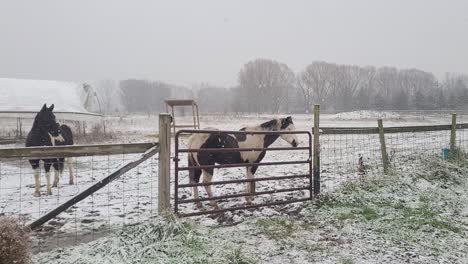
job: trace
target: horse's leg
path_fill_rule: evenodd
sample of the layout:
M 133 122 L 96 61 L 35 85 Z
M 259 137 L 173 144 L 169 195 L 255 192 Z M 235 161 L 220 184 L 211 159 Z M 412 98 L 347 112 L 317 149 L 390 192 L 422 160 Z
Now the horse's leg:
M 189 170 L 189 183 L 192 184 L 199 183 L 200 177 L 202 173 L 201 169 L 192 169 L 194 170 Z M 191 166 L 195 166 L 197 165 L 194 160 L 192 154 L 193 153 L 189 153 L 188 158 L 188 165 Z M 195 187 L 192 187 L 194 198 L 196 200 L 200 199 L 199 198 L 198 186 L 193 186 Z M 200 209 L 202 208 L 202 203 L 199 201 L 197 201 L 196 204 L 197 208 Z
M 74 184 L 74 180 L 73 167 L 73 159 L 70 157 L 69 157 L 65 159 L 69 172 L 69 184 L 72 185 Z
M 213 169 L 204 169 L 203 172 L 203 183 L 211 183 L 213 175 Z M 205 185 L 205 188 L 209 198 L 212 198 L 213 196 L 211 185 Z M 219 207 L 217 203 L 213 200 L 210 200 L 211 205 L 216 209 L 219 209 Z
M 61 163 L 60 165 L 61 159 L 57 159 L 53 162 L 54 174 L 54 179 L 52 187 L 56 187 L 58 186 L 59 178 L 61 175 L 62 170 L 60 169 L 61 167 Z
M 50 167 L 52 166 L 53 160 L 49 159 L 45 160 L 44 161 L 44 167 L 46 176 L 47 190 L 47 195 L 52 195 L 50 179 Z
M 247 192 L 249 195 L 250 196 L 246 196 L 246 200 L 247 204 L 251 204 L 251 203 L 254 199 L 254 195 L 256 191 L 255 182 L 256 181 L 252 181 L 247 183 Z M 246 171 L 246 175 L 247 179 L 254 179 L 254 175 L 256 171 L 258 168 L 258 166 L 254 166 L 250 167 L 247 167 Z
M 39 197 L 41 195 L 40 192 L 40 160 L 31 160 L 29 161 L 33 169 L 34 178 L 35 182 L 35 188 L 34 195 L 35 197 Z
M 198 169 L 195 169 L 192 175 L 192 172 L 190 172 L 190 184 L 200 183 L 199 182 L 199 180 L 202 173 L 202 170 Z M 194 199 L 197 200 L 199 199 L 199 195 L 198 186 L 194 186 L 193 188 L 192 186 L 193 191 Z M 202 203 L 199 201 L 197 201 L 196 204 L 197 208 L 200 209 L 202 208 Z

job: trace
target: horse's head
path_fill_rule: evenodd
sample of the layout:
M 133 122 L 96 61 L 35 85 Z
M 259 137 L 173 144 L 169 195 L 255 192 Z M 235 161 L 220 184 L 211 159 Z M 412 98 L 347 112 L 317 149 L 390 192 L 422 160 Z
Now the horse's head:
M 292 118 L 291 116 L 288 117 L 280 119 L 279 120 L 281 123 L 279 131 L 295 131 L 296 129 L 293 123 Z M 296 135 L 297 134 L 281 134 L 280 137 L 284 140 L 291 144 L 293 147 L 297 147 L 299 143 L 298 139 Z
M 56 118 L 53 112 L 54 107 L 53 103 L 50 107 L 47 107 L 45 103 L 42 108 L 38 113 L 35 118 L 35 122 L 42 131 L 49 134 L 52 137 L 56 138 L 57 140 L 61 140 L 62 137 L 60 133 L 60 127 L 58 123 L 56 122 Z

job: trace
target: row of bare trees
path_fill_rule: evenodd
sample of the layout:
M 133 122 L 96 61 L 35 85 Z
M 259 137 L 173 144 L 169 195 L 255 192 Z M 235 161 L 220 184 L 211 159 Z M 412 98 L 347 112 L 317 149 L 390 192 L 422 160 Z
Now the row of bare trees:
M 97 88 L 106 111 L 114 111 L 114 104 L 118 98 L 125 110 L 132 112 L 147 112 L 163 110 L 163 100 L 169 98 L 195 98 L 204 112 L 239 112 L 254 113 L 309 112 L 313 104 L 321 104 L 325 110 L 343 111 L 358 110 L 424 110 L 447 109 L 468 109 L 468 76 L 461 74 L 447 74 L 439 81 L 432 73 L 416 69 L 398 69 L 391 67 L 383 67 L 344 65 L 319 61 L 311 63 L 298 73 L 294 73 L 286 64 L 268 59 L 257 59 L 244 64 L 238 75 L 238 85 L 230 88 L 217 87 L 204 83 L 194 85 L 191 89 L 159 82 L 132 79 L 120 81 L 117 86 L 114 82 L 114 92 L 109 91 L 110 81 L 103 81 Z
M 308 112 L 313 104 L 321 104 L 325 109 L 339 111 L 370 109 L 383 110 L 413 110 L 456 109 L 468 108 L 468 76 L 462 75 L 448 74 L 440 82 L 432 73 L 414 69 L 407 69 L 401 70 L 390 67 L 375 68 L 371 66 L 363 67 L 352 65 L 342 65 L 318 61 L 312 63 L 295 75 L 286 65 L 270 60 L 259 59 L 246 64 L 239 74 L 238 96 L 244 105 L 234 103 L 233 111 L 251 112 L 253 107 L 254 112 L 271 112 L 275 113 L 280 110 L 288 112 Z M 268 78 L 269 82 L 264 80 L 265 73 L 272 74 L 271 67 L 282 69 L 274 71 L 276 78 Z M 276 84 L 282 87 L 282 92 L 277 92 Z M 254 93 L 254 91 L 262 91 L 262 93 Z M 262 100 L 270 101 L 264 104 Z

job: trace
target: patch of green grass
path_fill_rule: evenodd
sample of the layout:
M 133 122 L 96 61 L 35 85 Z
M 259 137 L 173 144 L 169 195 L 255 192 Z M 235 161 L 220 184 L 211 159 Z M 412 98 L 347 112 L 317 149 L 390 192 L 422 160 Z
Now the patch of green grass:
M 457 147 L 455 149 L 449 152 L 448 162 L 455 162 L 457 163 L 462 162 L 466 162 L 466 158 L 468 157 L 468 153 Z
M 430 226 L 436 229 L 442 230 L 446 230 L 451 231 L 455 233 L 461 233 L 461 228 L 457 224 L 450 221 L 441 216 L 440 213 L 431 207 L 427 203 L 423 203 L 421 207 L 413 208 L 405 207 L 402 211 L 402 224 L 414 229 L 419 229 L 425 226 Z
M 367 220 L 372 220 L 378 218 L 378 214 L 377 214 L 376 210 L 370 207 L 364 207 L 361 212 L 361 215 Z
M 355 208 L 349 211 L 343 212 L 339 212 L 337 215 L 337 219 L 341 221 L 343 221 L 351 219 L 356 219 L 360 216 L 369 221 L 372 220 L 377 219 L 379 215 L 378 214 L 376 210 L 371 207 L 366 206 L 362 208 Z
M 421 178 L 433 183 L 443 184 L 448 185 L 460 185 L 468 173 L 468 163 L 467 154 L 459 151 L 456 155 L 450 157 L 447 160 L 443 160 L 439 157 L 433 157 L 427 158 L 424 162 L 426 168 L 423 170 L 415 172 L 412 176 L 416 179 Z
M 277 240 L 281 240 L 287 238 L 293 234 L 299 227 L 294 220 L 287 218 L 280 217 L 276 218 L 269 218 L 261 219 L 257 220 L 256 224 L 260 227 L 262 233 L 266 235 L 271 239 Z
M 354 262 L 351 258 L 347 257 L 343 258 L 340 258 L 339 261 L 340 264 L 354 264 Z
M 225 263 L 230 264 L 253 264 L 257 263 L 257 261 L 244 255 L 241 248 L 239 247 L 237 248 L 232 249 L 234 250 L 229 251 L 225 257 Z
M 355 219 L 356 217 L 356 215 L 352 212 L 347 212 L 343 213 L 339 213 L 337 217 L 337 219 L 342 221 L 350 219 Z

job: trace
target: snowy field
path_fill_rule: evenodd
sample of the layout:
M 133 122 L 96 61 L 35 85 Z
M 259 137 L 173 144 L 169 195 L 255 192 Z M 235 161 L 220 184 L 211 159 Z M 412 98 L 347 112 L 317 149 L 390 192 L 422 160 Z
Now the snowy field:
M 48 247 L 41 246 L 39 250 L 44 250 L 49 247 L 71 245 L 96 238 L 123 225 L 130 225 L 147 221 L 157 214 L 157 203 L 158 169 L 157 156 L 147 161 L 117 180 L 58 216 L 37 233 L 35 240 L 36 245 L 47 243 Z M 63 175 L 58 188 L 53 188 L 53 196 L 45 196 L 45 180 L 43 171 L 41 183 L 43 195 L 39 198 L 33 197 L 34 185 L 31 169 L 27 160 L 15 161 L 1 161 L 0 166 L 0 215 L 17 215 L 26 223 L 33 221 L 127 163 L 138 158 L 138 154 L 74 158 L 74 167 L 77 185 L 68 185 L 68 171 Z M 358 158 L 363 157 L 367 176 L 382 173 L 378 135 L 322 135 L 321 140 L 321 184 L 323 193 L 333 191 L 349 180 L 364 177 L 358 170 Z M 387 146 L 391 162 L 396 171 L 406 171 L 418 165 L 414 160 L 422 155 L 441 155 L 442 151 L 449 143 L 449 131 L 390 134 L 386 136 Z M 384 118 L 384 126 L 400 126 L 449 124 L 451 119 L 450 114 L 421 114 L 359 111 L 329 115 L 321 115 L 321 127 L 377 127 L 376 118 Z M 156 140 L 158 121 L 158 115 L 107 116 L 105 120 L 107 131 L 114 137 L 105 139 L 103 143 L 118 143 L 147 142 Z M 302 204 L 290 205 L 226 213 L 222 219 L 213 219 L 207 216 L 194 217 L 193 221 L 206 226 L 229 225 L 236 224 L 252 217 L 260 217 L 296 214 Z M 212 115 L 201 117 L 202 128 L 211 127 L 227 130 L 237 130 L 246 126 L 253 126 L 284 115 Z M 296 165 L 259 167 L 256 177 L 308 174 L 308 164 Z M 267 154 L 264 161 L 287 161 L 308 160 L 308 151 L 272 151 Z M 270 181 L 257 183 L 257 191 L 303 187 L 309 184 L 308 180 Z M 262 203 L 277 200 L 304 198 L 308 197 L 308 191 L 293 192 L 258 196 L 254 203 Z M 215 170 L 214 180 L 243 179 L 245 170 L 241 168 Z M 215 196 L 245 192 L 243 184 L 224 185 L 213 186 Z M 313 115 L 292 115 L 297 130 L 310 131 L 313 124 Z M 244 206 L 244 199 L 238 198 L 220 201 L 220 207 Z M 460 147 L 468 148 L 468 131 L 458 131 L 457 140 Z M 197 211 L 193 205 L 185 204 L 180 207 L 181 212 L 192 212 Z M 191 198 L 191 192 L 189 188 L 179 191 L 179 198 Z M 179 175 L 179 183 L 188 183 L 188 174 L 182 171 Z M 191 117 L 177 118 L 179 124 L 191 122 Z M 180 154 L 180 166 L 188 165 L 184 154 Z M 307 137 L 303 135 L 299 137 L 303 147 L 307 145 Z M 287 146 L 286 142 L 279 139 L 273 146 Z M 181 137 L 180 148 L 185 148 L 187 137 Z M 468 121 L 462 114 L 458 122 Z M 200 187 L 202 197 L 207 194 Z M 204 207 L 211 208 L 206 201 Z M 14 145 L 4 145 L 3 147 L 14 147 Z
M 226 226 L 210 226 L 190 220 L 179 220 L 170 218 L 156 218 L 152 222 L 124 229 L 110 236 L 89 243 L 67 248 L 62 248 L 33 256 L 34 263 L 90 264 L 95 263 L 243 263 L 338 263 L 343 264 L 370 263 L 467 263 L 468 241 L 468 197 L 466 191 L 468 184 L 468 164 L 466 160 L 443 161 L 436 156 L 421 161 L 415 169 L 387 176 L 368 175 L 342 185 L 334 192 L 323 195 L 319 199 L 301 206 L 296 215 L 277 214 L 270 216 L 255 215 L 236 225 Z

